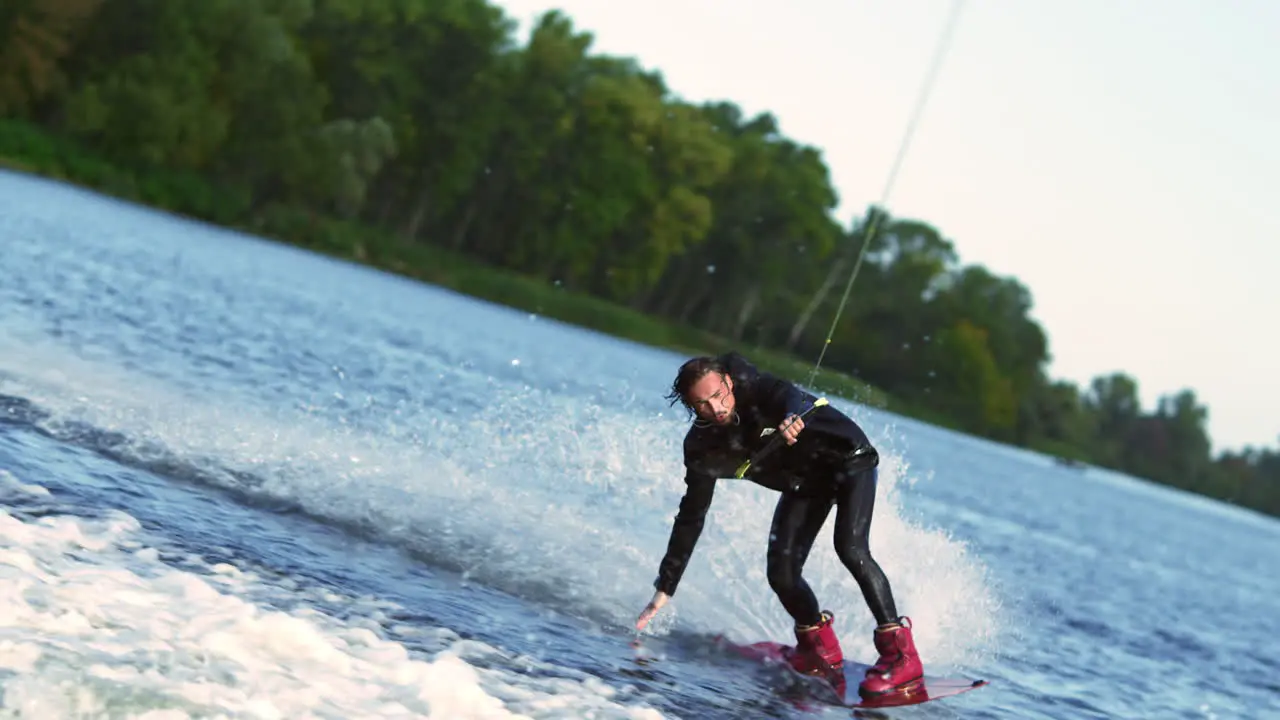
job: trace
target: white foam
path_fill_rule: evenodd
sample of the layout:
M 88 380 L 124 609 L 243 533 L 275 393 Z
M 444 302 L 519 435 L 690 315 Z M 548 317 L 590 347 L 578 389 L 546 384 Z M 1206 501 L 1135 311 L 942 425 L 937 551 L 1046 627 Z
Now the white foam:
M 208 576 L 177 570 L 157 561 L 155 549 L 140 546 L 132 537 L 139 527 L 131 516 L 113 512 L 103 521 L 51 516 L 27 523 L 0 509 L 0 717 L 29 718 L 129 716 L 173 720 L 195 717 L 285 719 L 323 717 L 364 718 L 538 718 L 549 717 L 660 718 L 653 709 L 620 703 L 623 692 L 591 677 L 530 678 L 513 669 L 538 664 L 529 658 L 503 658 L 497 649 L 458 637 L 447 629 L 415 628 L 418 633 L 432 636 L 436 649 L 429 658 L 412 657 L 403 645 L 381 638 L 365 624 L 342 622 L 310 609 L 287 612 L 259 606 L 244 597 L 258 580 L 227 565 L 212 569 Z M 467 661 L 485 657 L 483 669 Z
M 357 429 L 343 410 L 285 411 L 249 397 L 195 397 L 157 380 L 114 367 L 74 360 L 55 349 L 29 345 L 0 364 L 22 379 L 20 393 L 65 419 L 75 418 L 181 455 L 192 463 L 252 471 L 267 479 L 262 491 L 297 502 L 316 515 L 371 525 L 397 541 L 460 564 L 470 577 L 518 594 L 554 588 L 556 603 L 620 625 L 629 625 L 652 593 L 652 584 L 683 489 L 679 447 L 684 417 L 605 407 L 463 369 L 445 367 L 436 385 L 487 399 L 482 412 L 446 413 L 428 397 L 379 411 L 386 420 L 378 432 Z M 912 482 L 912 470 L 891 448 L 894 438 L 876 438 L 885 449 L 871 543 L 894 588 L 900 611 L 912 617 L 921 654 L 932 664 L 971 664 L 994 647 L 996 602 L 980 562 L 967 555 L 963 545 L 940 532 L 908 521 L 898 503 L 897 485 Z M 651 629 L 660 633 L 678 621 L 693 629 L 747 639 L 788 638 L 791 625 L 764 578 L 764 550 L 776 495 L 747 483 L 722 481 L 698 549 L 671 608 Z M 871 661 L 871 619 L 858 587 L 832 550 L 830 518 L 810 557 L 805 573 L 824 605 L 839 614 L 839 635 L 850 657 Z

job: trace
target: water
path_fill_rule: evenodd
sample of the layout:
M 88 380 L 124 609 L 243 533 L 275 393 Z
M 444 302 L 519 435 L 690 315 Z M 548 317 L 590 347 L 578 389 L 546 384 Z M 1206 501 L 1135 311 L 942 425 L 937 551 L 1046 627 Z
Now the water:
M 848 711 L 797 708 L 779 688 L 780 678 L 710 649 L 708 634 L 744 641 L 788 638 L 789 623 L 764 581 L 763 554 L 774 496 L 752 485 L 721 483 L 706 529 L 677 596 L 634 648 L 631 625 L 646 601 L 682 490 L 679 445 L 685 420 L 661 399 L 679 358 L 371 271 L 166 216 L 46 182 L 0 173 L 0 717 L 473 718 L 848 717 Z M 1061 468 L 1044 458 L 836 401 L 864 425 L 885 456 L 871 542 L 933 672 L 991 679 L 990 688 L 893 714 L 921 718 L 1280 718 L 1280 562 L 1280 522 L 1121 476 Z M 822 602 L 836 613 L 846 656 L 870 662 L 872 619 L 832 550 L 827 527 L 806 570 Z

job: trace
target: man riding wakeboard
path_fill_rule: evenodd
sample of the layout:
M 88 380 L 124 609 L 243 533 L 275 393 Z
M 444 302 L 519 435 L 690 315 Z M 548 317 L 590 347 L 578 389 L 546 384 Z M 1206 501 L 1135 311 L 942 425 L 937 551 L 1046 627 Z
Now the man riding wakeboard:
M 667 399 L 680 402 L 696 417 L 683 442 L 686 487 L 654 585 L 656 592 L 637 620 L 636 629 L 643 629 L 674 594 L 702 530 L 718 478 L 734 477 L 736 469 L 768 443 L 774 432 L 781 434 L 786 445 L 748 468 L 744 478 L 780 493 L 773 517 L 766 560 L 768 583 L 795 624 L 796 645 L 787 660 L 797 672 L 842 680 L 843 655 L 833 627 L 834 614 L 822 609 L 801 571 L 819 530 L 835 506 L 834 544 L 839 558 L 858 584 L 877 624 L 872 638 L 879 657 L 860 684 L 858 693 L 866 699 L 907 692 L 922 684 L 923 668 L 915 647 L 909 618 L 898 615 L 888 579 L 870 552 L 868 542 L 877 482 L 878 453 L 855 421 L 829 405 L 814 407 L 816 398 L 786 380 L 759 371 L 741 355 L 732 352 L 716 357 L 696 357 L 681 364 Z

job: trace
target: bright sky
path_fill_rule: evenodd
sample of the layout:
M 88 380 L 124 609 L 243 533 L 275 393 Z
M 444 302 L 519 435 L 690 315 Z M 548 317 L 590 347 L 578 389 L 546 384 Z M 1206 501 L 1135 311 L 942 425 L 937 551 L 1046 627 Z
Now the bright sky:
M 1120 369 L 1136 377 L 1148 411 L 1160 396 L 1190 386 L 1207 407 L 1215 450 L 1277 443 L 1280 376 L 1275 370 L 1280 303 L 1280 223 L 1272 211 L 1280 186 L 1280 3 L 1269 0 L 1122 2 L 1098 0 L 968 0 L 887 207 L 894 215 L 930 221 L 955 243 L 962 259 L 1020 279 L 1033 292 L 1035 317 L 1049 333 L 1053 375 L 1086 384 L 1096 375 Z M 673 92 L 690 100 L 730 99 L 751 113 L 770 110 L 779 118 L 784 134 L 822 149 L 843 202 L 838 214 L 843 224 L 880 198 L 952 0 L 797 0 L 786 5 L 738 0 L 495 0 L 525 25 L 552 6 L 595 35 L 594 52 L 633 56 L 664 75 Z

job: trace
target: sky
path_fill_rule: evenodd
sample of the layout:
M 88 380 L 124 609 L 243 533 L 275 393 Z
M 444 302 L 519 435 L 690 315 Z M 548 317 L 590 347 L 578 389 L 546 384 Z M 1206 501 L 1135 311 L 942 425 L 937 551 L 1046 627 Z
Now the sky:
M 1280 374 L 1275 370 L 1280 322 L 1280 221 L 1271 210 L 1280 187 L 1280 87 L 1280 3 L 1267 0 L 1128 0 L 967 0 L 886 207 L 893 215 L 929 221 L 954 243 L 962 261 L 1016 277 L 1030 289 L 1035 303 L 1032 314 L 1050 337 L 1050 375 L 1086 385 L 1097 375 L 1123 370 L 1137 380 L 1144 408 L 1151 411 L 1160 396 L 1191 388 L 1209 411 L 1208 426 L 1215 450 L 1275 444 L 1280 436 Z M 822 150 L 841 200 L 837 218 L 844 224 L 880 199 L 953 2 L 949 0 L 794 0 L 788 4 L 723 0 L 494 0 L 522 25 L 522 42 L 533 18 L 558 8 L 595 37 L 592 52 L 636 57 L 647 68 L 660 70 L 673 93 L 690 101 L 730 99 L 750 113 L 772 111 L 786 136 Z

